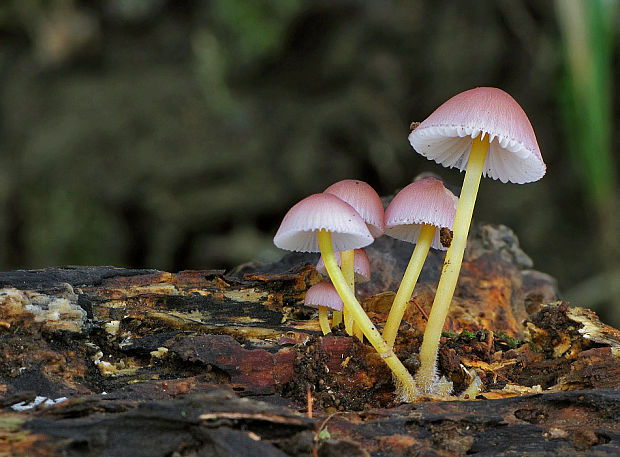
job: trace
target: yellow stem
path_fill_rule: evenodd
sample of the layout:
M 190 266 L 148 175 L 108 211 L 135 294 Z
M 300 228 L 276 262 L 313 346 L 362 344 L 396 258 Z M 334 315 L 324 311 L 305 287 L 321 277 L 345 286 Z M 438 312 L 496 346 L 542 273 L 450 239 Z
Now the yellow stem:
M 326 335 L 331 332 L 331 330 L 328 319 L 328 308 L 325 306 L 319 306 L 319 323 L 322 331 L 324 335 Z
M 420 353 L 420 367 L 416 375 L 416 381 L 424 391 L 428 391 L 432 385 L 435 377 L 438 347 L 444 323 L 447 316 L 454 291 L 457 283 L 479 185 L 489 145 L 488 136 L 482 141 L 479 136 L 473 141 L 464 180 L 458 204 L 453 227 L 453 238 L 450 246 L 447 250 L 442 273 L 426 327 Z
M 345 330 L 348 335 L 352 335 L 353 331 L 352 329 L 352 325 L 353 323 L 349 314 L 349 311 L 345 305 L 342 312 L 343 316 L 343 320 L 345 325 Z
M 320 248 L 328 274 L 335 288 L 343 300 L 345 306 L 353 316 L 355 321 L 360 325 L 366 337 L 392 371 L 396 381 L 397 387 L 403 400 L 408 401 L 412 401 L 419 397 L 419 393 L 412 376 L 397 358 L 385 342 L 376 328 L 357 301 L 351 289 L 345 279 L 335 260 L 330 233 L 323 230 L 318 232 L 318 239 Z
M 341 269 L 346 280 L 355 295 L 355 289 L 354 254 L 354 250 L 348 250 L 350 251 L 341 252 Z M 349 313 L 349 322 L 351 330 L 351 335 L 356 336 L 359 340 L 363 342 L 363 334 L 362 330 L 358 324 L 357 325 Z
M 344 277 L 346 281 L 350 288 L 354 291 L 354 250 L 349 250 L 347 251 L 343 251 L 340 253 L 341 257 L 341 270 Z M 353 317 L 345 305 L 343 308 L 345 327 L 346 330 L 349 335 L 353 335 L 354 333 L 353 327 L 354 323 Z
M 355 322 L 354 321 L 353 328 L 353 335 L 358 338 L 360 342 L 363 342 L 364 341 L 364 337 L 362 328 Z
M 341 311 L 333 311 L 332 314 L 332 323 L 333 327 L 337 327 L 343 320 L 343 316 Z
M 434 237 L 436 228 L 432 225 L 424 224 L 422 228 L 414 250 L 411 257 L 390 310 L 383 332 L 383 337 L 389 346 L 393 347 L 398 330 L 408 303 L 410 299 L 418 279 Z

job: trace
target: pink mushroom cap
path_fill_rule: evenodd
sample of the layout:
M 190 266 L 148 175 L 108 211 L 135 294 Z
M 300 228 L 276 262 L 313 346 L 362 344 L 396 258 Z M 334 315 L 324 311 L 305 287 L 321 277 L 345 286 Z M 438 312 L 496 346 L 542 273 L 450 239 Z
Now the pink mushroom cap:
M 358 282 L 368 282 L 371 278 L 371 272 L 369 259 L 364 249 L 354 249 L 354 268 L 355 280 Z M 316 265 L 316 269 L 322 276 L 327 276 L 327 271 L 322 256 Z M 341 255 L 339 251 L 334 253 L 338 266 L 341 266 Z
M 317 232 L 323 229 L 331 233 L 333 249 L 339 251 L 355 249 L 371 244 L 374 240 L 364 221 L 354 208 L 336 196 L 329 194 L 322 193 L 312 195 L 300 201 L 287 212 L 274 238 L 274 243 L 277 247 L 291 251 L 306 252 L 320 252 Z
M 338 294 L 334 286 L 329 281 L 324 281 L 311 286 L 306 292 L 304 302 L 306 306 L 315 307 L 324 306 L 335 311 L 343 311 L 343 301 Z
M 384 209 L 383 204 L 378 194 L 370 185 L 365 182 L 357 180 L 348 179 L 337 182 L 325 189 L 324 193 L 333 194 L 346 202 L 355 208 L 367 225 L 373 237 L 377 238 L 383 235 L 385 226 L 384 217 Z
M 414 149 L 422 155 L 446 167 L 455 167 L 462 171 L 466 168 L 473 139 L 480 135 L 488 135 L 490 145 L 483 169 L 483 175 L 505 182 L 524 183 L 536 181 L 544 176 L 546 169 L 532 126 L 521 106 L 507 93 L 497 88 L 489 87 L 479 87 L 458 94 L 444 103 L 416 128 L 409 134 L 409 140 Z
M 405 187 L 393 198 L 386 211 L 386 235 L 408 242 L 417 243 L 423 223 L 439 228 L 452 228 L 458 202 L 458 198 L 445 188 L 442 182 L 435 178 L 429 177 L 414 182 Z M 439 230 L 436 230 L 431 246 L 436 249 L 447 250 L 441 243 Z

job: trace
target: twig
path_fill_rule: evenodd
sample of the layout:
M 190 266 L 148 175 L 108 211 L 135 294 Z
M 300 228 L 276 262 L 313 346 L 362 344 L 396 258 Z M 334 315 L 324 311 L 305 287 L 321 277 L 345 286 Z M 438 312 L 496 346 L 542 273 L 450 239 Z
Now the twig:
M 316 457 L 318 456 L 318 448 L 319 436 L 320 432 L 324 429 L 328 421 L 335 416 L 342 413 L 342 412 L 338 411 L 331 414 L 326 418 L 323 421 L 317 429 L 315 433 L 314 442 L 313 452 L 313 456 Z
M 415 300 L 411 300 L 411 301 L 417 308 L 419 310 L 426 320 L 427 322 L 428 320 L 428 316 L 427 314 L 421 306 Z
M 313 415 L 313 399 L 311 393 L 311 389 L 310 385 L 307 385 L 307 414 L 308 418 L 312 419 Z

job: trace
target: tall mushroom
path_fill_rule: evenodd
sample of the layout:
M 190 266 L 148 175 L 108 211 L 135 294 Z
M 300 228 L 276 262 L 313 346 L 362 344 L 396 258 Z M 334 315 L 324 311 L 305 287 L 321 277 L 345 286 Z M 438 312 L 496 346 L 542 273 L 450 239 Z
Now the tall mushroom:
M 372 186 L 360 180 L 347 179 L 335 183 L 328 187 L 324 192 L 338 197 L 353 207 L 360 215 L 366 224 L 373 237 L 377 238 L 383 235 L 384 231 L 384 211 L 383 204 L 379 196 Z M 346 251 L 341 253 L 341 269 L 345 277 L 353 290 L 355 281 L 353 269 L 354 261 L 354 251 Z M 348 315 L 346 306 L 344 310 L 345 327 L 350 335 L 354 327 L 352 316 Z M 355 332 L 359 338 L 361 335 L 358 328 Z
M 349 311 L 362 329 L 366 337 L 392 371 L 397 383 L 400 396 L 408 402 L 417 397 L 418 391 L 411 375 L 387 345 L 356 299 L 335 260 L 334 249 L 342 251 L 364 247 L 372 243 L 374 239 L 360 216 L 355 209 L 336 196 L 324 193 L 311 195 L 293 206 L 285 216 L 274 238 L 274 244 L 283 249 L 304 252 L 320 252 L 324 260 L 327 271 L 332 282 Z
M 386 235 L 415 244 L 413 252 L 394 300 L 383 331 L 383 336 L 389 346 L 393 346 L 397 332 L 408 302 L 412 294 L 430 248 L 445 250 L 440 240 L 440 228 L 452 229 L 458 199 L 436 178 L 428 177 L 409 184 L 398 193 L 391 202 L 386 211 Z
M 416 375 L 417 383 L 426 391 L 431 390 L 435 381 L 437 352 L 442 329 L 456 285 L 460 269 L 480 179 L 482 175 L 505 182 L 522 183 L 532 182 L 541 179 L 546 170 L 533 129 L 524 111 L 512 97 L 500 89 L 488 87 L 481 87 L 460 93 L 447 101 L 438 108 L 409 135 L 409 141 L 418 153 L 447 167 L 454 167 L 466 171 L 453 227 L 453 240 L 447 252 L 442 274 L 426 328 L 420 354 L 421 365 Z

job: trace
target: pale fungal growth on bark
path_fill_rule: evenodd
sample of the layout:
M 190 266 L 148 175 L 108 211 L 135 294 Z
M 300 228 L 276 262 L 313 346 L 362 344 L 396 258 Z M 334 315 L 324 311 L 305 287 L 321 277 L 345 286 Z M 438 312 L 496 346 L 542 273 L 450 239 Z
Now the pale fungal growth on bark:
M 394 300 L 383 331 L 383 336 L 389 346 L 393 346 L 399 326 L 414 289 L 430 248 L 445 250 L 440 239 L 440 228 L 452 229 L 455 214 L 458 200 L 443 184 L 440 180 L 430 177 L 413 182 L 401 190 L 391 202 L 386 211 L 386 235 L 416 244 Z
M 453 240 L 447 252 L 442 274 L 426 328 L 420 354 L 421 365 L 416 375 L 416 380 L 423 391 L 433 391 L 436 380 L 436 363 L 439 340 L 457 282 L 481 176 L 487 176 L 504 182 L 525 183 L 539 180 L 545 173 L 546 169 L 531 125 L 524 111 L 512 97 L 498 88 L 481 87 L 458 94 L 443 104 L 409 134 L 409 142 L 418 153 L 447 167 L 454 167 L 466 171 L 453 226 Z
M 374 239 L 360 216 L 354 208 L 337 197 L 330 194 L 323 193 L 310 196 L 293 206 L 285 216 L 274 238 L 274 244 L 280 248 L 303 252 L 320 252 L 324 260 L 327 271 L 332 282 L 350 313 L 361 328 L 364 335 L 389 367 L 394 375 L 401 398 L 406 401 L 411 401 L 419 396 L 413 378 L 386 343 L 359 303 L 337 264 L 334 255 L 334 249 L 341 251 L 351 250 L 369 245 Z

